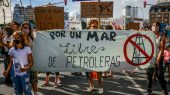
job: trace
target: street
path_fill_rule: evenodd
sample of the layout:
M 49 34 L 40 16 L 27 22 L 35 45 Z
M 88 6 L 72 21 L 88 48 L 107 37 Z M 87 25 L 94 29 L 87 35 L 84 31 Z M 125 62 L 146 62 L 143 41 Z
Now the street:
M 142 95 L 146 90 L 147 85 L 146 84 L 146 78 L 145 71 L 139 71 L 138 69 L 138 71 L 132 74 L 133 73 L 115 73 L 114 71 L 114 77 L 110 78 L 104 78 L 104 94 L 102 95 Z M 41 83 L 42 85 L 44 78 L 45 80 L 45 74 L 43 73 L 38 74 L 38 81 L 39 95 L 98 95 L 98 91 L 97 86 L 98 84 L 96 80 L 95 82 L 96 86 L 95 87 L 95 91 L 94 91 L 91 93 L 87 92 L 88 84 L 88 82 L 84 74 L 82 77 L 77 76 L 73 76 L 66 72 L 62 72 L 61 75 L 61 81 L 62 85 L 60 87 L 56 88 L 53 87 L 54 75 L 51 75 L 50 82 L 51 86 L 45 87 L 41 87 Z M 13 95 L 13 88 L 2 83 L 2 82 L 4 79 L 3 74 L 2 76 L 3 69 L 3 65 L 1 62 L 0 67 L 0 95 Z M 153 95 L 162 95 L 161 89 L 159 85 L 159 83 L 154 83 L 153 86 Z M 168 90 L 170 93 L 170 85 L 167 85 Z

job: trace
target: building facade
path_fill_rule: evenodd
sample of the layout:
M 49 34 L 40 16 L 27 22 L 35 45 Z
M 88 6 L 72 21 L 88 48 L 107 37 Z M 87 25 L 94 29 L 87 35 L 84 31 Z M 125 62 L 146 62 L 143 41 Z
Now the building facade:
M 35 21 L 34 10 L 35 9 L 31 6 L 26 6 L 28 7 L 21 6 L 18 4 L 16 4 L 14 8 L 13 16 L 13 20 L 18 22 L 21 23 L 25 21 L 30 21 L 31 20 Z
M 169 2 L 170 2 L 170 0 L 157 0 L 157 3 Z
M 163 1 L 169 1 L 167 0 L 158 0 L 161 1 L 161 3 L 156 4 L 158 5 L 153 5 L 150 10 L 150 14 L 149 12 L 150 16 L 149 15 L 150 18 L 150 22 L 151 24 L 155 22 L 165 23 L 166 24 L 170 25 L 170 2 L 162 2 Z

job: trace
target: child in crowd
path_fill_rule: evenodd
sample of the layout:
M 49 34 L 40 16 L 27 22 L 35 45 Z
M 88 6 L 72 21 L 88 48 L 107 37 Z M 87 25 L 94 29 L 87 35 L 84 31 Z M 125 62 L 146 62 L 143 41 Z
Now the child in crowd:
M 31 90 L 29 79 L 29 76 L 28 71 L 31 67 L 33 65 L 33 61 L 32 54 L 30 47 L 28 47 L 24 38 L 23 32 L 15 32 L 13 35 L 14 40 L 13 40 L 12 44 L 12 48 L 9 51 L 10 60 L 9 63 L 7 70 L 5 70 L 3 74 L 5 75 L 3 76 L 8 76 L 6 75 L 10 72 L 11 66 L 14 70 L 14 73 L 13 84 L 15 92 L 16 95 L 22 95 L 24 92 L 24 95 L 32 95 Z

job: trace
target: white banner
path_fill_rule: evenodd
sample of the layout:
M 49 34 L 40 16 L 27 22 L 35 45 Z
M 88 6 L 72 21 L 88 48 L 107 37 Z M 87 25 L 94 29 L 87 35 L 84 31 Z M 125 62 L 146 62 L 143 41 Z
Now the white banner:
M 31 70 L 45 71 L 43 72 L 49 71 L 54 72 L 58 71 L 65 72 L 71 72 L 78 71 L 76 72 L 89 71 L 108 71 L 106 70 L 119 71 L 133 69 L 137 67 L 141 66 L 144 68 L 148 68 L 146 67 L 151 66 L 150 63 L 154 63 L 155 59 L 155 38 L 153 33 L 151 32 L 144 32 L 138 33 L 134 31 L 108 31 L 104 30 L 94 31 L 84 30 L 80 31 L 58 30 L 53 30 L 49 31 L 43 31 L 37 32 L 36 37 L 33 43 L 33 49 L 34 65 Z
M 6 24 L 11 22 L 12 20 L 11 6 L 11 4 L 10 0 L 0 0 L 0 24 L 4 24 L 5 23 Z M 4 19 L 5 19 L 5 20 L 4 21 Z

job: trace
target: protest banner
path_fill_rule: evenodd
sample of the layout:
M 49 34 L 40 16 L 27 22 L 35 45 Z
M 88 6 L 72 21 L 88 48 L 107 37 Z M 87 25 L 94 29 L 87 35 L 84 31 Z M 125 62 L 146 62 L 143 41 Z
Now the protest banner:
M 113 17 L 113 2 L 81 2 L 81 18 L 97 18 L 95 17 L 106 18 Z
M 10 0 L 0 0 L 0 24 L 6 24 L 11 22 L 12 20 L 12 15 L 11 8 L 11 4 Z
M 64 8 L 62 7 L 50 6 L 46 6 L 48 7 L 35 7 L 35 19 L 36 25 L 38 30 L 43 30 L 58 29 L 64 29 Z
M 36 70 L 45 72 L 50 71 L 55 72 L 59 71 L 64 72 L 70 72 L 97 71 L 110 71 L 110 70 L 118 72 L 124 70 L 135 69 L 133 68 L 139 67 L 146 68 L 153 65 L 149 63 L 154 63 L 156 55 L 155 44 L 155 37 L 153 33 L 154 32 L 144 32 L 138 33 L 134 31 L 117 31 L 109 30 L 111 31 L 101 30 L 96 31 L 84 30 L 75 31 L 63 30 L 51 30 L 47 32 L 45 31 L 37 32 L 36 37 L 33 43 L 33 51 L 34 63 L 35 63 L 32 68 L 32 70 Z

